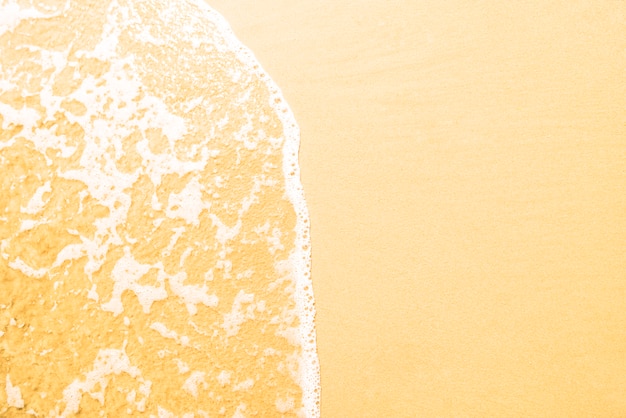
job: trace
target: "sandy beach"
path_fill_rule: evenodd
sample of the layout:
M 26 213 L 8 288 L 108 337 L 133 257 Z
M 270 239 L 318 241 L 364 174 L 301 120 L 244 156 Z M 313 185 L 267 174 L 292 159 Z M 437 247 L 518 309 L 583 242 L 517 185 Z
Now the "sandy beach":
M 312 271 L 317 310 L 317 330 L 324 417 L 492 417 L 623 416 L 626 412 L 626 281 L 626 78 L 626 2 L 520 2 L 357 1 L 213 0 L 208 3 L 219 10 L 281 88 L 301 127 L 300 161 L 304 188 L 311 216 L 313 259 Z
M 207 0 L 227 21 L 200 0 L 71 0 L 0 0 L 0 416 L 17 416 L 316 417 L 329 417 L 626 417 L 626 8 L 624 0 L 531 2 L 396 0 L 295 1 Z M 233 37 L 229 25 L 258 61 Z

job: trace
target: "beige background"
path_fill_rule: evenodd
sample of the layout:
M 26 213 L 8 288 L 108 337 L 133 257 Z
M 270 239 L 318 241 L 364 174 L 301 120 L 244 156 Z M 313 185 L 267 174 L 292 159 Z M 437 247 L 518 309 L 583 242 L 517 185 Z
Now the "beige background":
M 626 3 L 622 1 L 504 2 L 352 0 L 337 1 L 271 0 L 209 0 L 227 19 L 282 89 L 302 128 L 301 167 L 312 223 L 314 288 L 316 292 L 318 345 L 322 372 L 322 413 L 323 417 L 556 416 L 626 417 Z

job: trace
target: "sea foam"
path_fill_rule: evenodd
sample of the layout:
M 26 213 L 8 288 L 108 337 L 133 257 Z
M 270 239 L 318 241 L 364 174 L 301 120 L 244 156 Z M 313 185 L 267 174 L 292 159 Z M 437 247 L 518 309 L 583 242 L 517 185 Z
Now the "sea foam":
M 4 390 L 0 390 L 0 414 L 16 409 L 43 416 L 111 413 L 122 410 L 152 416 L 319 416 L 319 367 L 316 353 L 308 212 L 300 182 L 298 160 L 299 131 L 292 112 L 278 88 L 251 53 L 235 36 L 225 19 L 201 0 L 110 0 L 98 2 L 59 0 L 23 2 L 0 0 L 0 189 L 0 319 L 0 337 L 13 355 L 8 359 Z

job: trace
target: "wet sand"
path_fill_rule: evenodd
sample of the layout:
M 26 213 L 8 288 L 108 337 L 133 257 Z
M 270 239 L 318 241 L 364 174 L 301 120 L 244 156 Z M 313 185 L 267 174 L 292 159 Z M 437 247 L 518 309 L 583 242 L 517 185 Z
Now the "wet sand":
M 283 91 L 302 129 L 300 163 L 312 223 L 313 269 L 324 417 L 561 416 L 620 416 L 626 413 L 626 281 L 626 3 L 622 1 L 588 2 L 526 2 L 522 4 L 421 1 L 216 1 L 209 2 L 229 20 L 239 38 L 250 48 Z
M 99 416 L 186 417 L 319 416 L 319 374 L 313 329 L 313 300 L 309 273 L 309 225 L 296 162 L 299 137 L 292 114 L 268 77 L 234 37 L 227 23 L 200 1 L 136 1 L 55 0 L 44 2 L 0 2 L 0 417 L 92 417 Z

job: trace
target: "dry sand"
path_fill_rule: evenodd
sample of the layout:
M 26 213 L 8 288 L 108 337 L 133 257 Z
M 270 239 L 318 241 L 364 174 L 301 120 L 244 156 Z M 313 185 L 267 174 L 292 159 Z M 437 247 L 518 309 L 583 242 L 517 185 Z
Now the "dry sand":
M 377 1 L 210 0 L 210 4 L 225 15 L 242 41 L 251 48 L 283 91 L 300 124 L 302 177 L 311 214 L 319 355 L 322 371 L 322 417 L 560 416 L 624 416 L 626 410 L 626 116 L 626 3 L 622 1 L 505 2 Z

